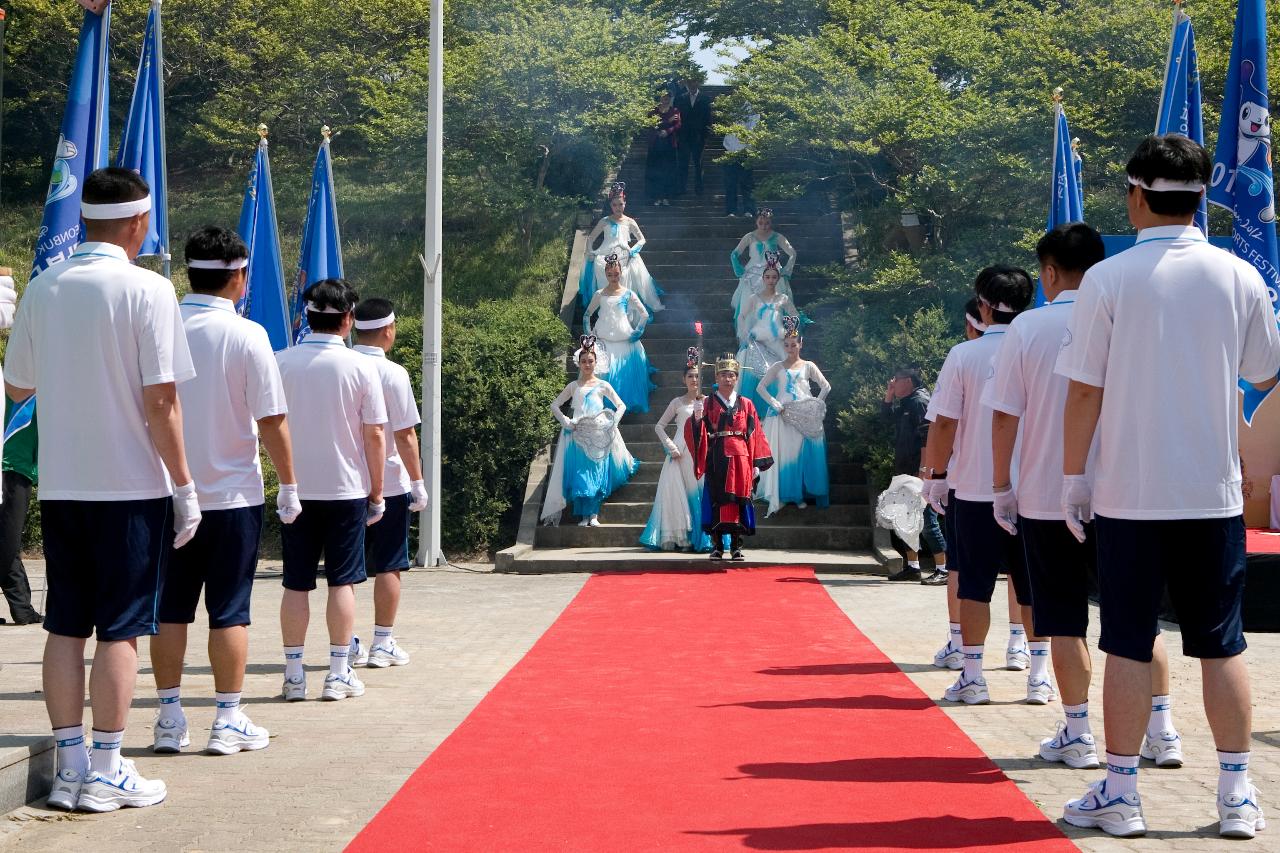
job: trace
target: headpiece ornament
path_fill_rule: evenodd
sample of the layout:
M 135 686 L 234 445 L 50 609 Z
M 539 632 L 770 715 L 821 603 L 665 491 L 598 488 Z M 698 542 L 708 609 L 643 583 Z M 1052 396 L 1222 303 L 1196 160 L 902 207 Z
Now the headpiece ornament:
M 740 374 L 740 367 L 735 355 L 731 353 L 726 353 L 717 359 L 716 364 L 716 370 L 717 374 L 721 372 L 732 372 L 735 374 Z

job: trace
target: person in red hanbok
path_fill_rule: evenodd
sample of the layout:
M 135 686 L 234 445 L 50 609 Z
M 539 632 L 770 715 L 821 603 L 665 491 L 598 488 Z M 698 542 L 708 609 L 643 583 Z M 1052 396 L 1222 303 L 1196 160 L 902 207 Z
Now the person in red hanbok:
M 686 445 L 690 449 L 697 477 L 705 477 L 702 528 L 713 537 L 712 560 L 723 560 L 723 536 L 730 536 L 731 561 L 743 561 L 742 542 L 744 535 L 755 535 L 754 509 L 751 500 L 755 477 L 773 465 L 772 454 L 758 414 L 751 400 L 738 395 L 736 390 L 740 369 L 734 354 L 726 354 L 716 361 L 717 388 L 714 394 L 695 403 L 693 415 L 685 424 Z

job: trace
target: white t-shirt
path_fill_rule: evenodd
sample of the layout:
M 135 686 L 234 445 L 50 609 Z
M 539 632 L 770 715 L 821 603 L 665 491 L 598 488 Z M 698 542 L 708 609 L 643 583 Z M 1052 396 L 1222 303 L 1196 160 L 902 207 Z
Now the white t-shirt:
M 995 376 L 986 386 L 982 402 L 993 409 L 1019 418 L 1019 451 L 1016 458 L 1018 469 L 1017 501 L 1020 516 L 1039 520 L 1061 520 L 1065 518 L 1061 506 L 1063 459 L 1063 420 L 1068 384 L 1066 377 L 1055 374 L 1055 367 L 1074 307 L 1076 291 L 1066 291 L 1041 308 L 1019 314 L 1010 325 L 995 361 Z M 1087 472 L 1092 473 L 1095 453 L 1091 452 Z
M 417 426 L 421 422 L 409 374 L 404 367 L 386 358 L 385 352 L 377 346 L 356 345 L 353 350 L 373 357 L 380 376 L 388 419 L 388 432 L 386 436 L 387 459 L 384 474 L 384 496 L 396 496 L 406 494 L 410 491 L 411 483 L 408 473 L 400 457 L 394 438 L 394 433 Z
M 1166 226 L 1142 230 L 1134 247 L 1091 268 L 1084 277 L 1067 337 L 1057 363 L 1057 371 L 1072 380 L 1105 389 L 1098 430 L 1098 459 L 1093 492 L 1093 510 L 1106 518 L 1145 520 L 1235 517 L 1243 512 L 1237 426 L 1240 407 L 1237 376 L 1254 383 L 1271 379 L 1280 369 L 1280 332 L 1262 278 L 1251 264 L 1209 244 L 1194 226 Z
M 17 387 L 37 390 L 38 401 L 40 493 L 43 500 L 116 501 L 151 499 L 172 495 L 172 484 L 149 433 L 142 397 L 143 386 L 183 382 L 195 376 L 173 286 L 167 279 L 129 263 L 123 247 L 101 242 L 85 242 L 65 261 L 50 267 L 30 281 L 22 298 L 6 354 L 5 379 Z
M 388 423 L 380 376 L 373 361 L 346 348 L 344 341 L 338 335 L 313 332 L 302 342 L 276 355 L 288 405 L 290 430 L 300 498 L 306 500 L 345 500 L 368 497 L 370 486 L 363 436 L 363 425 Z
M 958 423 L 947 479 L 957 498 L 964 500 L 992 502 L 993 498 L 992 482 L 991 409 L 982 403 L 983 390 L 994 369 L 993 362 L 1008 326 L 992 325 L 980 338 L 960 343 L 951 349 L 940 372 L 925 417 L 932 422 L 939 416 L 955 419 Z
M 180 386 L 186 452 L 202 510 L 218 510 L 262 505 L 264 497 L 256 420 L 286 413 L 287 409 L 279 371 L 265 328 L 237 315 L 232 301 L 204 294 L 191 294 L 184 298 L 180 307 L 197 378 Z

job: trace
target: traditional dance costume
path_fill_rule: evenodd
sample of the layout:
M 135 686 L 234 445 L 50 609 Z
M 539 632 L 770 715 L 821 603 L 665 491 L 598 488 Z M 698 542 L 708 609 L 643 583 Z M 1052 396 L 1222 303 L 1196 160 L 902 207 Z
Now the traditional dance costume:
M 551 405 L 552 413 L 563 427 L 557 446 L 550 480 L 541 516 L 543 523 L 556 524 L 566 506 L 572 505 L 574 514 L 587 519 L 597 514 L 603 500 L 628 481 L 640 464 L 629 453 L 616 425 L 628 408 L 608 382 L 600 380 L 585 386 L 575 380 L 569 384 Z M 561 407 L 572 399 L 573 418 L 569 418 L 561 411 Z M 605 399 L 612 403 L 616 411 L 605 409 Z
M 667 453 L 659 478 L 653 507 L 647 524 L 640 538 L 640 543 L 655 550 L 686 549 L 703 552 L 711 550 L 711 539 L 702 528 L 702 509 L 704 482 L 695 470 L 696 464 L 688 446 L 685 426 L 693 414 L 695 403 L 682 396 L 672 400 L 655 426 L 655 430 Z M 675 420 L 675 441 L 669 437 L 666 429 Z
M 613 294 L 603 290 L 596 293 L 588 307 L 585 318 L 589 324 L 592 315 L 598 310 L 598 317 L 593 325 L 588 325 L 588 332 L 597 338 L 597 376 L 608 383 L 629 409 L 647 413 L 649 406 L 649 395 L 656 386 L 650 379 L 658 370 L 651 367 L 644 347 L 640 340 L 649 316 L 644 306 L 635 293 L 624 288 Z
M 764 420 L 764 433 L 773 452 L 776 465 L 761 474 L 757 495 L 768 501 L 767 518 L 787 503 L 803 504 L 810 501 L 823 508 L 829 504 L 829 482 L 823 421 L 825 417 L 825 399 L 832 387 L 815 364 L 802 360 L 792 367 L 777 363 L 759 384 L 760 393 L 770 409 Z M 811 381 L 820 388 L 817 397 L 812 396 Z M 778 387 L 776 395 L 769 392 Z
M 786 293 L 780 291 L 767 302 L 762 293 L 752 293 L 747 296 L 737 320 L 737 332 L 740 345 L 737 357 L 743 371 L 739 384 L 739 393 L 751 399 L 758 412 L 767 412 L 767 400 L 758 390 L 762 377 L 785 358 L 782 340 L 784 332 L 783 318 L 796 315 L 796 309 L 791 299 Z
M 622 283 L 639 297 L 651 314 L 664 309 L 661 299 L 663 292 L 657 285 L 639 254 L 647 241 L 635 220 L 625 216 L 619 221 L 610 216 L 601 219 L 589 237 L 587 245 L 591 246 L 598 235 L 604 235 L 600 245 L 596 250 L 588 249 L 588 261 L 585 265 L 579 283 L 579 295 L 584 306 L 589 305 L 594 294 L 608 286 L 605 271 L 605 257 L 616 253 L 622 264 Z
M 734 272 L 740 279 L 732 297 L 732 305 L 736 321 L 747 295 L 751 293 L 760 293 L 763 287 L 762 279 L 767 260 L 766 255 L 775 255 L 780 252 L 788 255 L 788 262 L 781 268 L 782 277 L 778 285 L 778 291 L 784 293 L 794 301 L 790 281 L 796 262 L 796 251 L 783 235 L 773 231 L 764 241 L 758 238 L 754 230 L 742 238 L 731 253 L 730 259 Z M 745 250 L 748 254 L 748 260 L 745 266 L 741 263 L 741 255 Z

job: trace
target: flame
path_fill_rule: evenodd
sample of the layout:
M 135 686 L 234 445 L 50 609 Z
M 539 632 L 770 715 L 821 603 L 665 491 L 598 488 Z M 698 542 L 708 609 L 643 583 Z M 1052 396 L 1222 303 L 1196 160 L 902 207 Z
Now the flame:
M 703 331 L 702 322 L 700 321 L 695 321 L 694 326 L 696 335 L 702 335 Z

